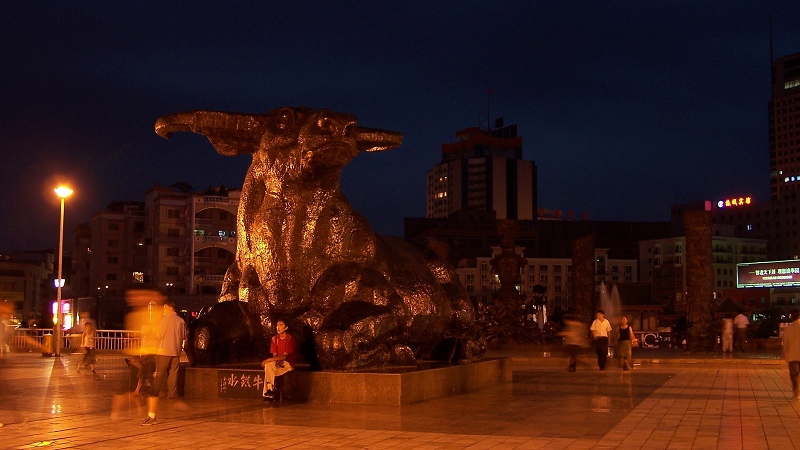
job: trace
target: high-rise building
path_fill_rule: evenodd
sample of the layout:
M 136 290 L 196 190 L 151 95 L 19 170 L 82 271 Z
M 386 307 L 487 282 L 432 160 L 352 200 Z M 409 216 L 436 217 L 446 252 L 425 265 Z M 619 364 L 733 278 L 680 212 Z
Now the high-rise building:
M 768 105 L 769 137 L 770 199 L 759 199 L 737 193 L 737 197 L 717 200 L 711 205 L 715 223 L 734 227 L 735 236 L 767 240 L 767 259 L 772 260 L 800 259 L 800 188 L 800 52 L 774 60 L 772 67 L 772 93 Z
M 771 200 L 788 200 L 787 193 L 800 190 L 800 52 L 774 60 L 772 64 L 772 94 L 768 104 L 769 118 L 769 146 L 770 166 Z
M 456 133 L 456 143 L 442 144 L 442 160 L 428 174 L 427 199 L 427 218 L 446 218 L 454 212 L 461 210 L 495 211 L 497 219 L 509 218 L 523 220 L 535 220 L 537 212 L 537 171 L 534 161 L 522 160 L 522 137 L 517 135 L 517 125 L 502 126 L 502 121 L 498 119 L 498 129 L 486 130 L 475 127 L 462 130 Z

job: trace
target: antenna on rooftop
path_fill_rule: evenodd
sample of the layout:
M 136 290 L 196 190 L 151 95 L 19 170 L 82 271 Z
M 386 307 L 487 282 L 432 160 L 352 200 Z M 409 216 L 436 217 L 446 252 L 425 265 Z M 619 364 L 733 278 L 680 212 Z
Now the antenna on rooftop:
M 487 93 L 487 130 L 491 132 L 492 126 L 491 128 L 490 110 L 490 106 L 491 94 L 493 94 L 493 90 L 488 88 Z

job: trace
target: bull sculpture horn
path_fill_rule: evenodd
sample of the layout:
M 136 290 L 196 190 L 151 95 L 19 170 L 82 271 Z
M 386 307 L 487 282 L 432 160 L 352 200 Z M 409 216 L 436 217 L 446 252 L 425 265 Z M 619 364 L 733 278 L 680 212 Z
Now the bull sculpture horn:
M 236 156 L 243 153 L 256 153 L 259 143 L 264 131 L 264 116 L 216 111 L 190 111 L 167 115 L 156 120 L 155 131 L 159 136 L 169 139 L 173 132 L 193 132 L 206 136 L 219 153 L 225 156 Z
M 398 132 L 362 127 L 357 127 L 357 147 L 359 152 L 365 151 L 372 152 L 382 151 L 397 148 L 402 144 L 402 134 Z

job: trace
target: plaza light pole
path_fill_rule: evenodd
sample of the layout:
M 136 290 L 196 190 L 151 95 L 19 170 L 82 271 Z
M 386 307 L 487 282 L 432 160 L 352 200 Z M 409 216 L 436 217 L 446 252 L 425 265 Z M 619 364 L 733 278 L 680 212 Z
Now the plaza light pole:
M 74 192 L 73 190 L 63 186 L 53 189 L 60 198 L 60 226 L 59 237 L 58 260 L 57 297 L 56 301 L 57 305 L 56 322 L 54 326 L 53 334 L 55 343 L 54 344 L 54 356 L 60 356 L 63 323 L 62 294 L 62 288 L 63 284 L 62 277 L 63 249 L 64 221 L 65 199 Z

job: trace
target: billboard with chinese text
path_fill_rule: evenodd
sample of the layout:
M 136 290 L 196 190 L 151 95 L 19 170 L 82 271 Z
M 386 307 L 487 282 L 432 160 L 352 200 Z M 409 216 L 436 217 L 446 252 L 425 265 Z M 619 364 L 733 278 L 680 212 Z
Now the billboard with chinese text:
M 776 287 L 800 287 L 800 260 L 788 260 L 786 261 L 771 261 L 765 262 L 743 263 L 737 264 L 737 288 Z

